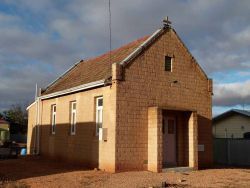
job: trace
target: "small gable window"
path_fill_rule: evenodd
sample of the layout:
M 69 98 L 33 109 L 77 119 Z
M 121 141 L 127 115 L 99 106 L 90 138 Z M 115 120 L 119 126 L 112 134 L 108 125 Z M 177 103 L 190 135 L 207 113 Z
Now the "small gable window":
M 165 71 L 172 72 L 172 57 L 168 56 L 165 56 Z

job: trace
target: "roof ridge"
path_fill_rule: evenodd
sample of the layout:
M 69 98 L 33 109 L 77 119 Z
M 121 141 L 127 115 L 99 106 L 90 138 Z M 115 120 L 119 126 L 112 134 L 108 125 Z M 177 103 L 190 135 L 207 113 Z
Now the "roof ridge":
M 241 109 L 234 108 L 231 110 L 236 110 L 243 111 L 247 111 L 243 109 Z

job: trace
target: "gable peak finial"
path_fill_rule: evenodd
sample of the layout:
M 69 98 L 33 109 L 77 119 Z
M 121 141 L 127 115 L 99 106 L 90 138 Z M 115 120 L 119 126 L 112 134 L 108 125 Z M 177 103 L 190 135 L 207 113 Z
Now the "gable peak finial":
M 169 27 L 167 28 L 171 27 L 172 22 L 169 20 L 168 16 L 164 18 L 163 21 L 164 27 Z

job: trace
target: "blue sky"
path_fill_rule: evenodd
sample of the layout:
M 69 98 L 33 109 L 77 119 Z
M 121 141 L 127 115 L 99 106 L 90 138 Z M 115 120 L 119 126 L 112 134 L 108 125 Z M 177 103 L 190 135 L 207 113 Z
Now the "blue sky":
M 108 0 L 94 0 L 90 1 L 80 0 L 22 0 L 22 4 L 17 0 L 1 0 L 0 7 L 0 111 L 7 109 L 13 104 L 19 103 L 26 105 L 33 101 L 36 82 L 41 88 L 47 85 L 77 61 L 106 52 L 109 48 L 108 13 Z M 232 108 L 241 108 L 250 109 L 250 6 L 250 2 L 246 0 L 237 1 L 231 0 L 202 1 L 198 0 L 153 0 L 125 0 L 111 0 L 112 7 L 112 44 L 114 48 L 140 37 L 152 33 L 161 26 L 163 17 L 169 16 L 176 30 L 205 71 L 214 81 L 213 114 L 218 114 Z

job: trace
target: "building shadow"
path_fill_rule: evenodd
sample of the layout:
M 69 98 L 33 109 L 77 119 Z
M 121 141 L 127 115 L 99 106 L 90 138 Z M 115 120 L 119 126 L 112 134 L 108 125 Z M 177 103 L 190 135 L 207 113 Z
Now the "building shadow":
M 0 173 L 0 182 L 4 182 L 15 181 L 24 179 L 28 178 L 32 178 L 51 175 L 66 173 L 76 171 L 84 171 L 93 170 L 82 165 L 73 164 L 67 161 L 59 161 L 55 159 L 52 160 L 45 157 L 39 156 L 27 156 L 25 157 L 19 157 L 18 159 L 14 159 L 4 160 L 0 161 L 1 170 Z
M 201 149 L 200 152 L 198 148 L 198 156 L 199 170 L 213 167 L 213 142 L 212 127 L 212 123 L 211 119 L 209 119 L 203 116 L 198 114 L 197 117 L 198 125 L 198 143 L 200 146 L 204 146 L 202 151 Z
M 32 134 L 30 142 L 30 153 L 36 153 L 39 149 L 39 154 L 18 159 L 13 160 L 1 161 L 0 162 L 1 169 L 0 176 L 6 176 L 12 180 L 16 180 L 33 177 L 44 176 L 54 174 L 70 172 L 78 170 L 88 170 L 98 168 L 99 164 L 99 139 L 96 135 L 96 122 L 82 122 L 76 124 L 76 132 L 74 136 L 70 132 L 70 124 L 56 124 L 55 134 L 52 134 L 52 125 L 44 125 L 40 126 L 40 132 L 39 134 L 37 126 L 33 126 Z M 38 136 L 39 138 L 39 144 L 38 141 Z

